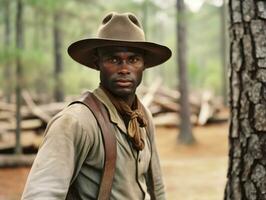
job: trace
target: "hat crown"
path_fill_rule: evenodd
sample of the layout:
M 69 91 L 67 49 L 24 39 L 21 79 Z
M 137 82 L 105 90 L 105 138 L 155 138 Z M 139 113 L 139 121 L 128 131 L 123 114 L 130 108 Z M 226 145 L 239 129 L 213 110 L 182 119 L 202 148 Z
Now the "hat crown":
M 96 49 L 105 47 L 110 46 L 130 47 L 142 49 L 145 53 L 145 68 L 153 67 L 162 63 L 169 59 L 171 56 L 171 51 L 168 47 L 158 44 L 151 42 L 146 42 L 144 32 L 141 25 L 139 21 L 135 15 L 131 13 L 124 13 L 120 14 L 116 12 L 111 12 L 104 17 L 100 26 L 98 30 L 97 38 L 89 38 L 77 41 L 71 44 L 68 49 L 68 53 L 73 59 L 81 64 L 94 69 L 99 70 L 99 66 L 95 64 L 96 59 L 95 54 Z
M 135 15 L 131 13 L 127 13 L 119 14 L 115 12 L 114 12 L 107 14 L 102 21 L 102 23 L 98 30 L 98 38 L 104 39 L 126 41 L 145 41 L 145 37 L 144 32 L 139 21 Z

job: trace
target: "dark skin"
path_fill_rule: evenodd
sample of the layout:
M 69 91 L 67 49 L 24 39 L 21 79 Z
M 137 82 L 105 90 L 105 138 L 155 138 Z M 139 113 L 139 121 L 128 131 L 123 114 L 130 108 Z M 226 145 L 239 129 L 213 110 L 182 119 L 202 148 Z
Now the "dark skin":
M 136 48 L 122 47 L 104 47 L 97 50 L 98 57 L 97 64 L 99 68 L 100 74 L 100 83 L 102 87 L 103 87 L 115 96 L 116 96 L 122 99 L 131 107 L 134 101 L 135 97 L 136 88 L 138 87 L 142 80 L 143 71 L 145 70 L 144 59 L 144 52 L 141 50 Z

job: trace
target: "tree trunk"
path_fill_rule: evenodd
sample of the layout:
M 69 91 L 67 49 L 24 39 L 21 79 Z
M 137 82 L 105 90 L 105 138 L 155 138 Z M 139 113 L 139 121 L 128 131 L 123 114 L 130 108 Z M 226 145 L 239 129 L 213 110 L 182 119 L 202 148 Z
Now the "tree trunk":
M 4 14 L 5 32 L 4 40 L 5 50 L 5 54 L 6 60 L 4 72 L 5 84 L 4 92 L 5 94 L 6 100 L 9 104 L 11 102 L 12 86 L 11 74 L 12 74 L 11 68 L 10 57 L 10 38 L 11 34 L 10 23 L 10 2 L 9 0 L 5 0 L 4 3 Z
M 54 97 L 56 101 L 63 101 L 64 99 L 64 90 L 62 76 L 63 68 L 62 57 L 62 53 L 61 49 L 62 47 L 62 43 L 61 24 L 61 17 L 59 12 L 55 11 L 54 12 L 53 18 L 54 22 L 53 26 L 54 46 L 54 76 L 55 80 L 54 93 Z
M 228 177 L 224 199 L 227 200 L 261 200 L 266 199 L 266 106 L 266 37 L 266 2 L 254 0 L 230 0 L 229 4 L 230 20 L 230 58 L 229 79 L 230 93 L 229 98 L 231 113 L 231 119 L 229 133 L 229 145 L 230 143 L 229 158 Z
M 17 0 L 17 5 L 16 24 L 16 46 L 18 53 L 17 52 L 16 65 L 16 81 L 17 79 L 16 86 L 16 144 L 15 153 L 20 154 L 22 150 L 21 149 L 20 139 L 21 129 L 21 109 L 20 111 L 21 105 L 21 88 L 23 84 L 23 68 L 21 60 L 21 56 L 24 44 L 23 43 L 23 19 L 22 21 L 23 13 L 23 9 L 22 0 Z
M 148 27 L 148 19 L 149 13 L 148 13 L 149 11 L 148 6 L 149 2 L 148 1 L 150 0 L 144 0 L 142 3 L 142 21 L 143 29 L 145 34 L 145 38 L 147 41 L 149 36 Z M 147 86 L 149 82 L 150 75 L 150 71 L 148 70 L 147 69 L 146 73 L 143 74 L 143 83 Z
M 179 83 L 180 99 L 180 117 L 181 121 L 180 128 L 180 132 L 178 138 L 179 142 L 182 143 L 187 144 L 191 144 L 195 142 L 194 135 L 193 137 L 192 131 L 192 127 L 190 119 L 190 112 L 188 96 L 189 92 L 188 90 L 187 73 L 186 50 L 187 52 L 186 39 L 186 34 L 185 7 L 184 0 L 177 0 L 177 17 L 178 15 L 177 24 L 177 42 L 178 54 L 177 58 L 179 74 L 178 72 L 179 79 Z
M 221 81 L 222 89 L 222 93 L 223 97 L 224 105 L 227 105 L 227 90 L 228 86 L 227 73 L 227 31 L 226 26 L 227 8 L 227 0 L 223 0 L 223 4 L 220 9 L 221 28 L 220 30 L 221 46 L 220 44 L 221 50 L 220 48 L 221 54 L 221 58 L 222 76 Z
M 143 3 L 143 7 L 142 5 L 143 11 L 142 10 L 143 14 L 143 27 L 145 34 L 146 39 L 147 41 L 148 35 L 148 6 L 149 2 L 148 1 L 150 0 L 144 0 Z
M 43 17 L 41 13 L 40 13 L 41 11 L 37 8 L 35 8 L 34 11 L 34 34 L 33 39 L 34 43 L 32 44 L 34 44 L 34 48 L 39 50 L 40 48 L 40 41 L 41 36 L 40 32 L 41 28 L 41 17 Z

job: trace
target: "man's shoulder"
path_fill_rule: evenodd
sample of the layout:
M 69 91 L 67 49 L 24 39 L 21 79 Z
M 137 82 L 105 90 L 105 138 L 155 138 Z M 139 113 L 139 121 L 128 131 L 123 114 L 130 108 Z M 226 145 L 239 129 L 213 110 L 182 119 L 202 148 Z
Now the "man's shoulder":
M 84 104 L 80 103 L 75 103 L 70 105 L 69 105 L 64 108 L 60 112 L 56 114 L 50 122 L 51 123 L 52 123 L 58 119 L 61 118 L 70 118 L 78 123 L 85 129 L 91 128 L 93 126 L 94 128 L 97 124 L 97 122 L 95 118 L 90 109 L 85 106 Z

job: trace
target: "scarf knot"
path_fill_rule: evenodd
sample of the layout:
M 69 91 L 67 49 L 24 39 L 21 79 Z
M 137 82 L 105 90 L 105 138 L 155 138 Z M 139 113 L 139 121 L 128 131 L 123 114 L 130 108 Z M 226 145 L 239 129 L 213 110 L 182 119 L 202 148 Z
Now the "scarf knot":
M 124 116 L 129 119 L 127 129 L 127 133 L 132 143 L 134 148 L 137 150 L 143 150 L 145 146 L 145 143 L 144 136 L 140 128 L 142 127 L 146 127 L 147 125 L 147 121 L 144 116 L 144 112 L 140 103 L 137 97 L 135 97 L 135 100 L 133 104 L 134 110 L 132 110 L 130 106 L 124 101 L 121 99 L 115 97 L 109 92 L 104 89 L 105 92 L 117 110 L 120 115 L 121 115 L 126 125 L 127 120 L 122 116 Z
M 138 121 L 140 127 L 145 127 L 147 124 L 146 120 L 143 115 L 142 111 L 138 110 L 134 110 L 130 115 L 130 120 L 134 120 L 137 119 L 137 123 Z

